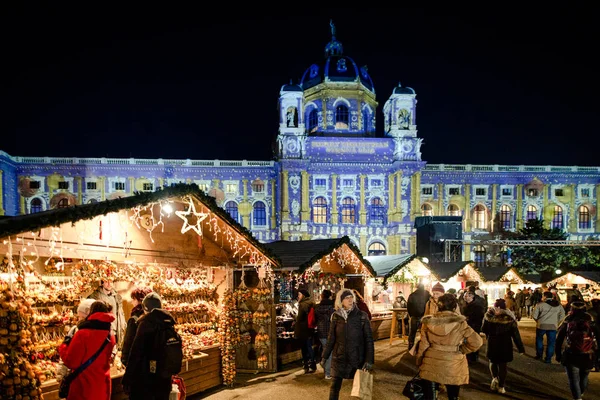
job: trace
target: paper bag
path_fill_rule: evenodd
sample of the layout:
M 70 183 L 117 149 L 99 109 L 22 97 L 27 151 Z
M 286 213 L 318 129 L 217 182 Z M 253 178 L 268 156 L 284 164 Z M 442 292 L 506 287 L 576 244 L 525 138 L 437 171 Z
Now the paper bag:
M 351 396 L 360 398 L 362 400 L 372 400 L 373 376 L 370 372 L 361 369 L 357 369 L 354 377 L 352 389 Z

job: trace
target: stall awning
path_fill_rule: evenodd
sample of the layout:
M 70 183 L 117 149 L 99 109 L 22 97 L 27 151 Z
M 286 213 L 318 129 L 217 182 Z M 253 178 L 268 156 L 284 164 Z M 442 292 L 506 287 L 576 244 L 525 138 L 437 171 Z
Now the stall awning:
M 403 254 L 401 255 L 371 256 L 364 258 L 369 261 L 375 272 L 375 277 L 383 277 L 386 279 L 395 274 L 403 267 L 406 265 L 417 256 L 413 254 Z
M 433 274 L 434 274 L 438 277 L 440 281 L 445 282 L 449 279 L 453 277 L 463 268 L 467 265 L 471 263 L 470 261 L 460 261 L 458 262 L 447 262 L 429 263 L 428 265 Z
M 375 276 L 375 272 L 369 262 L 362 255 L 357 247 L 353 244 L 347 235 L 341 238 L 331 239 L 318 239 L 302 241 L 277 241 L 263 244 L 267 249 L 278 257 L 284 269 L 302 272 L 311 267 L 318 261 L 324 257 L 331 254 L 337 249 L 343 246 L 347 246 L 355 255 L 372 276 Z
M 600 283 L 600 271 L 568 271 L 573 274 L 584 278 L 591 281 L 598 283 Z

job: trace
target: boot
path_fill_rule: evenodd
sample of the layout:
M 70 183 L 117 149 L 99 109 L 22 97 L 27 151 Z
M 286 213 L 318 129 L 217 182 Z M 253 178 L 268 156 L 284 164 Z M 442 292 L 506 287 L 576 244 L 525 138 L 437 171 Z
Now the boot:
M 309 365 L 310 371 L 311 372 L 315 372 L 317 369 L 316 363 L 315 361 L 311 361 Z

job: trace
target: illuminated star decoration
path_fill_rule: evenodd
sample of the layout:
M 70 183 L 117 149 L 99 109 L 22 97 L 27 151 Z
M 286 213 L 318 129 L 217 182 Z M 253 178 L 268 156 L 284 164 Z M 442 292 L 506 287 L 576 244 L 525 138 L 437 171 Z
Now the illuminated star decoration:
M 188 207 L 187 211 L 175 211 L 175 214 L 184 221 L 181 230 L 182 234 L 192 229 L 200 236 L 202 236 L 201 222 L 210 215 L 206 213 L 197 212 L 196 210 L 194 201 L 189 197 L 187 199 L 188 203 Z M 192 225 L 189 221 L 188 216 L 192 213 L 196 218 L 196 223 Z

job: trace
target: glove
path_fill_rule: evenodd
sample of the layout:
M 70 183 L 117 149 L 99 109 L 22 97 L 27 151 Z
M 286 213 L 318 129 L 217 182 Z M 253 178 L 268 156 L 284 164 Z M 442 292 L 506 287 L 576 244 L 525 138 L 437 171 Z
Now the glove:
M 362 369 L 366 371 L 372 371 L 373 369 L 373 364 L 366 362 L 363 367 Z

